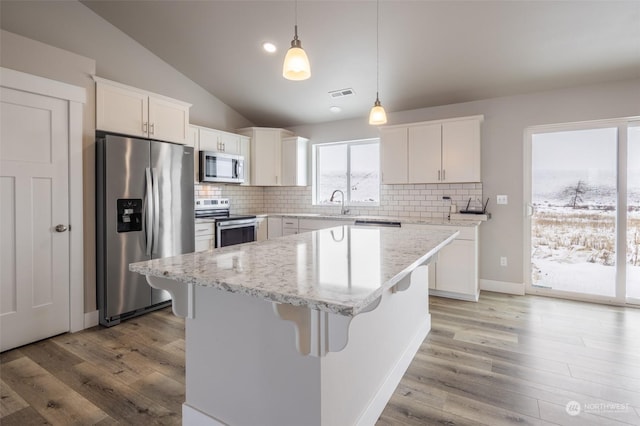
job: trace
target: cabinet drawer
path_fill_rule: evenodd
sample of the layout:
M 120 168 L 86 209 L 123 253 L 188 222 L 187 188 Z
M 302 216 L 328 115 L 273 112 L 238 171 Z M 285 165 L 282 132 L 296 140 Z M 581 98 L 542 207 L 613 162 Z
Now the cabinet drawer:
M 212 222 L 210 223 L 196 223 L 195 226 L 195 235 L 196 237 L 201 236 L 213 235 L 214 233 L 214 223 Z
M 196 252 L 210 250 L 214 248 L 215 244 L 215 240 L 213 236 L 212 235 L 209 235 L 205 236 L 196 236 L 195 239 L 195 248 L 194 248 Z
M 297 218 L 283 218 L 282 222 L 283 224 L 283 229 L 293 229 L 297 230 L 299 225 L 299 219 Z

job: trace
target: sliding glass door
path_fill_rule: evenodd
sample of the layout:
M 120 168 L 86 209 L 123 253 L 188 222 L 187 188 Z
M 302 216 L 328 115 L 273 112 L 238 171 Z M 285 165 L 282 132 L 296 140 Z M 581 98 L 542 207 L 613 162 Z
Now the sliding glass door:
M 627 148 L 627 220 L 627 225 L 626 282 L 626 294 L 628 302 L 636 304 L 640 304 L 640 123 L 635 123 L 628 127 Z
M 638 127 L 632 127 L 628 120 L 529 129 L 527 140 L 525 170 L 525 200 L 528 200 L 525 224 L 525 237 L 527 252 L 525 279 L 528 292 L 580 299 L 635 303 L 640 302 L 640 196 L 640 144 Z

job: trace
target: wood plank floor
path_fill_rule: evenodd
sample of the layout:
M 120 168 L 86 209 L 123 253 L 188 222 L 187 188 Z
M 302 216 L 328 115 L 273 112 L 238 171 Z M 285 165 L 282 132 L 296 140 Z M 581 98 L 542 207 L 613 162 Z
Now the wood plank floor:
M 640 425 L 640 310 L 591 304 L 531 296 L 513 296 L 483 292 L 478 304 L 431 297 L 432 329 L 376 425 Z M 98 327 L 75 334 L 66 334 L 0 354 L 0 425 L 67 424 L 180 424 L 184 389 L 184 323 L 167 308 L 123 323 L 111 329 Z M 573 417 L 567 413 L 567 403 L 576 402 L 571 406 Z

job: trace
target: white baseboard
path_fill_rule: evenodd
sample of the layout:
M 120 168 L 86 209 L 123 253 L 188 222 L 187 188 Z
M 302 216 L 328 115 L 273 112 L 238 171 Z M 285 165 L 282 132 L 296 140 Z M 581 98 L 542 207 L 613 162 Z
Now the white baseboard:
M 525 284 L 523 283 L 506 282 L 493 280 L 480 279 L 479 282 L 481 291 L 482 290 L 503 293 L 509 294 L 520 295 L 525 295 Z
M 99 312 L 100 311 L 96 310 L 95 311 L 87 312 L 84 315 L 84 329 L 90 328 L 98 325 L 99 323 Z
M 226 424 L 222 423 L 215 419 L 190 406 L 183 402 L 182 407 L 182 426 L 226 426 Z
M 359 426 L 372 425 L 376 423 L 401 380 L 420 347 L 431 329 L 431 314 L 428 319 L 418 331 L 413 339 L 406 348 L 403 354 L 387 377 L 385 381 L 371 401 L 369 405 L 356 423 Z
M 436 296 L 440 297 L 456 299 L 461 300 L 476 302 L 479 300 L 479 291 L 476 295 L 468 294 L 458 293 L 433 289 L 429 289 L 429 294 L 432 296 Z

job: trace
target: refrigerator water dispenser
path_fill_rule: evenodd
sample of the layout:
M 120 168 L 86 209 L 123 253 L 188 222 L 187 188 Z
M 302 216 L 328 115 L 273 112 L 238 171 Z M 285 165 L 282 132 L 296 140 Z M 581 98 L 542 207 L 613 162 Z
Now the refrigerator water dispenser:
M 117 233 L 125 232 L 142 231 L 142 199 L 117 199 Z

